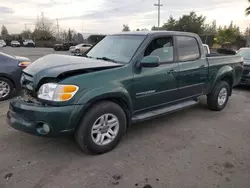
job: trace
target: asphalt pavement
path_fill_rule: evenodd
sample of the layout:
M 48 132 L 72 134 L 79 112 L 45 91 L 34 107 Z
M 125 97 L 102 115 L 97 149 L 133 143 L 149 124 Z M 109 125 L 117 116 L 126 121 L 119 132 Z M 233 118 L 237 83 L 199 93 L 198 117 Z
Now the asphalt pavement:
M 28 57 L 32 62 L 41 57 L 50 54 L 62 54 L 71 55 L 71 53 L 67 51 L 54 51 L 53 48 L 42 48 L 24 47 L 7 47 L 3 48 L 0 48 L 0 52 L 3 52 L 11 55 L 20 56 Z
M 80 151 L 72 138 L 42 138 L 29 135 L 15 130 L 6 124 L 5 118 L 8 107 L 8 101 L 0 102 L 0 188 L 250 188 L 250 87 L 237 87 L 224 110 L 220 112 L 214 112 L 207 109 L 205 97 L 201 97 L 200 104 L 195 107 L 141 123 L 133 125 L 115 150 L 105 154 L 96 156 L 87 155 Z M 0 50 L 17 55 L 28 56 L 32 61 L 46 54 L 54 53 L 53 49 L 37 48 L 5 48 Z M 59 52 L 67 54 L 69 52 Z

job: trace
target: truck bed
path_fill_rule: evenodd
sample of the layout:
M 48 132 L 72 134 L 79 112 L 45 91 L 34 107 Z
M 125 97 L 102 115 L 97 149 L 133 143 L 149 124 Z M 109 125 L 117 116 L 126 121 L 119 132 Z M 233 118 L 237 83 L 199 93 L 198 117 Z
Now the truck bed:
M 243 60 L 241 56 L 231 55 L 214 55 L 213 57 L 213 55 L 208 57 L 207 58 L 209 65 L 209 66 L 218 65 L 222 63 L 225 65 L 226 64 L 237 64 L 237 63 L 239 64 L 243 62 Z
M 207 59 L 209 66 L 209 78 L 211 79 L 215 79 L 216 75 L 220 70 L 220 68 L 226 65 L 228 65 L 228 69 L 232 69 L 234 76 L 233 85 L 237 85 L 240 82 L 242 74 L 242 68 L 243 60 L 241 56 L 231 55 L 225 55 L 221 56 L 207 57 Z

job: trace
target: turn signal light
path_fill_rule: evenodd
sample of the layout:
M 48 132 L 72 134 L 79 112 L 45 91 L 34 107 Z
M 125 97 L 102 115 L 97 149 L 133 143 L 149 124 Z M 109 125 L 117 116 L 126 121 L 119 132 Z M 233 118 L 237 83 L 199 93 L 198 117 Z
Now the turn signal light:
M 79 88 L 77 86 L 71 85 L 66 85 L 62 87 L 62 91 L 63 89 L 62 93 L 70 93 L 74 92 Z
M 18 67 L 25 68 L 31 64 L 31 62 L 21 62 L 17 65 L 20 66 Z
M 60 95 L 61 101 L 66 101 L 72 98 L 72 94 L 68 93 L 64 93 Z

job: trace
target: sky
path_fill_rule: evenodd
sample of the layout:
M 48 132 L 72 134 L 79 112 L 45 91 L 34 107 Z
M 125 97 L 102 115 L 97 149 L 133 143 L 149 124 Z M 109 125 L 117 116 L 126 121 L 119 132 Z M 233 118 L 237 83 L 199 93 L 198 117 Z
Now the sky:
M 44 16 L 48 18 L 56 25 L 56 18 L 58 21 L 60 30 L 71 28 L 78 32 L 85 32 L 110 34 L 121 31 L 123 24 L 128 24 L 131 30 L 135 30 L 138 28 L 144 28 L 151 29 L 152 26 L 157 25 L 157 7 L 152 5 L 158 1 L 156 0 L 74 0 L 0 0 L 0 27 L 4 24 L 10 33 L 18 33 L 27 28 L 33 30 L 38 15 L 39 15 L 43 12 Z M 179 18 L 182 14 L 187 14 L 191 11 L 195 11 L 199 15 L 201 14 L 207 17 L 207 24 L 215 20 L 217 21 L 217 25 L 228 25 L 232 21 L 239 26 L 243 32 L 246 27 L 250 26 L 250 16 L 246 18 L 244 11 L 250 4 L 247 0 L 212 0 L 208 1 L 202 0 L 161 0 L 161 16 L 160 23 L 164 24 L 171 14 L 175 18 Z

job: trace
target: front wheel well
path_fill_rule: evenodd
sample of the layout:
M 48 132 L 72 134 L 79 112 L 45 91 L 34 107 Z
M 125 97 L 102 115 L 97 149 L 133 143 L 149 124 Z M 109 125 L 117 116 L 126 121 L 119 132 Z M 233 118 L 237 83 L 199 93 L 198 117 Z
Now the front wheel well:
M 229 94 L 231 97 L 233 85 L 233 80 L 232 76 L 228 75 L 223 76 L 220 80 L 223 81 L 224 81 L 228 83 L 230 87 L 230 92 Z
M 128 129 L 131 124 L 131 108 L 130 110 L 129 106 L 125 100 L 119 97 L 107 97 L 109 98 L 104 98 L 90 102 L 88 106 L 85 108 L 81 114 L 82 118 L 81 116 L 80 120 L 85 117 L 84 116 L 95 104 L 105 101 L 109 101 L 114 103 L 120 106 L 123 110 L 126 116 L 127 123 L 127 127 Z M 80 122 L 79 120 L 79 122 L 76 128 L 77 128 Z

